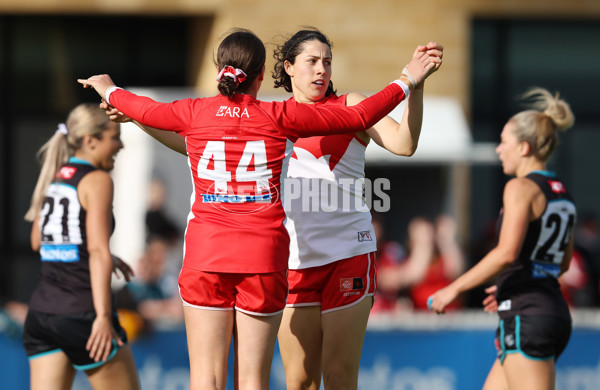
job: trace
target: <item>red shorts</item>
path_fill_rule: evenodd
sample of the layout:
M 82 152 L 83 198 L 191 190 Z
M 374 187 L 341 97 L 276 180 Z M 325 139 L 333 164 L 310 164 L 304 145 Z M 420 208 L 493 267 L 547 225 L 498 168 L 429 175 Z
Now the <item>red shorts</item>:
M 274 315 L 280 313 L 285 308 L 288 287 L 286 271 L 258 274 L 204 272 L 184 267 L 179 276 L 179 284 L 180 294 L 185 306 L 216 310 L 231 310 L 235 309 L 252 315 Z
M 322 313 L 346 308 L 357 304 L 368 296 L 374 296 L 376 273 L 374 258 L 375 253 L 368 253 L 338 261 L 322 266 L 288 271 L 289 292 L 287 302 L 287 307 L 320 306 Z

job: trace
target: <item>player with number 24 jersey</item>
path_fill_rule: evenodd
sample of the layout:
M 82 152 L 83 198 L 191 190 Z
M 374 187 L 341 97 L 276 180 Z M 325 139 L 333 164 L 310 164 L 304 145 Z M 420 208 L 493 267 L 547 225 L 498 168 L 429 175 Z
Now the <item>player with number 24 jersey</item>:
M 547 203 L 546 208 L 540 217 L 530 222 L 527 231 L 520 254 L 514 263 L 506 270 L 498 276 L 496 281 L 497 289 L 496 298 L 498 302 L 498 313 L 501 319 L 520 314 L 537 315 L 551 315 L 558 316 L 566 320 L 570 320 L 569 308 L 563 298 L 558 280 L 565 251 L 576 221 L 576 208 L 572 198 L 561 181 L 551 171 L 534 171 L 525 177 L 537 184 L 546 198 Z M 499 219 L 501 226 L 502 214 Z

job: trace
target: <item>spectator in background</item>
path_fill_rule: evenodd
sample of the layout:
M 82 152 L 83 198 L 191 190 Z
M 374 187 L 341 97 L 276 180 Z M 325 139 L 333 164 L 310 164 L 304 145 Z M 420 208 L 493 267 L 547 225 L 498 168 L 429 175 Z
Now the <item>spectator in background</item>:
M 563 274 L 559 280 L 566 300 L 572 307 L 600 307 L 600 233 L 597 219 L 594 215 L 588 214 L 580 217 L 577 222 L 574 233 L 574 249 L 569 270 Z
M 22 337 L 23 327 L 27 314 L 28 308 L 27 304 L 0 296 L 0 331 L 15 339 Z
M 401 244 L 395 241 L 388 241 L 385 236 L 384 225 L 381 217 L 377 216 L 372 219 L 376 237 L 382 237 L 378 242 L 378 249 L 376 262 L 377 270 L 377 288 L 374 306 L 372 310 L 375 313 L 387 312 L 392 313 L 413 307 L 412 303 L 402 304 L 401 294 L 414 284 L 422 280 L 433 255 L 433 226 L 423 218 L 416 218 L 411 221 L 408 227 L 408 256 Z
M 396 285 L 382 280 L 382 274 L 393 273 L 395 269 L 400 267 L 406 257 L 406 252 L 404 246 L 398 242 L 389 238 L 386 232 L 385 221 L 383 215 L 372 211 L 372 221 L 373 231 L 377 240 L 377 252 L 375 257 L 375 261 L 377 272 L 377 279 L 374 303 L 370 314 L 388 313 L 398 311 L 400 304 L 398 299 L 399 289 Z
M 131 340 L 135 340 L 141 332 L 151 331 L 157 324 L 180 324 L 183 320 L 183 310 L 178 292 L 177 281 L 177 273 L 181 266 L 180 261 L 174 261 L 173 252 L 178 245 L 180 234 L 179 229 L 166 213 L 165 206 L 167 192 L 163 181 L 155 177 L 150 181 L 148 189 L 149 193 L 148 206 L 145 219 L 147 235 L 146 246 L 138 262 L 136 276 L 129 284 L 125 285 L 119 290 L 117 295 L 119 312 L 124 326 Z
M 417 233 L 423 232 L 423 237 L 416 237 L 417 242 L 426 247 L 422 250 L 425 256 L 430 256 L 426 262 L 427 266 L 421 279 L 416 281 L 409 290 L 415 309 L 422 310 L 427 310 L 427 300 L 430 295 L 449 284 L 465 270 L 465 257 L 457 239 L 457 225 L 455 220 L 449 215 L 442 214 L 436 218 L 435 224 L 418 217 L 411 223 L 430 224 L 430 229 L 423 227 Z M 456 300 L 446 309 L 455 309 L 462 306 L 460 301 Z
M 167 194 L 164 182 L 158 178 L 153 178 L 149 185 L 149 202 L 145 220 L 148 234 L 150 236 L 159 236 L 168 240 L 171 244 L 178 240 L 180 236 L 179 230 L 173 221 L 168 216 L 165 209 L 165 203 Z
M 423 309 L 427 308 L 426 300 L 429 295 L 448 284 L 463 271 L 465 264 L 465 258 L 457 240 L 455 220 L 447 215 L 440 215 L 436 220 L 435 224 L 424 217 L 415 217 L 409 222 L 407 242 L 408 252 L 406 256 L 402 247 L 399 243 L 392 241 L 378 241 L 377 268 L 377 292 L 375 296 L 374 310 L 392 312 L 408 308 Z M 383 228 L 382 218 L 378 217 L 373 220 L 375 230 Z M 408 295 L 410 304 L 402 304 L 402 295 Z M 461 304 L 455 303 L 453 307 L 457 308 Z
M 150 236 L 144 252 L 137 265 L 136 276 L 133 280 L 119 290 L 117 297 L 118 301 L 119 314 L 129 320 L 123 322 L 131 339 L 138 335 L 140 331 L 152 329 L 153 323 L 183 323 L 183 309 L 177 291 L 177 278 L 170 278 L 166 270 L 170 246 L 169 242 L 165 237 L 157 236 Z M 140 318 L 135 318 L 136 314 Z

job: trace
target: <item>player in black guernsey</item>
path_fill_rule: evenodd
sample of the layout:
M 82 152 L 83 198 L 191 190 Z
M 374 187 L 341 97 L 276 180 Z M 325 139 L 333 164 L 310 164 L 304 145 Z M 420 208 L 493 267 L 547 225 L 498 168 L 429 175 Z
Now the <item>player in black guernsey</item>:
M 496 150 L 502 163 L 504 173 L 515 177 L 507 182 L 504 189 L 498 245 L 474 266 L 448 286 L 438 291 L 429 298 L 430 309 L 442 314 L 446 307 L 462 293 L 496 278 L 496 285 L 485 290 L 492 295 L 483 301 L 486 311 L 498 311 L 500 319 L 496 340 L 498 356 L 483 386 L 483 390 L 506 389 L 546 390 L 555 388 L 555 361 L 567 345 L 571 332 L 571 317 L 557 279 L 568 269 L 573 249 L 573 229 L 576 219 L 576 207 L 563 182 L 546 169 L 546 163 L 557 146 L 558 140 L 557 130 L 567 130 L 575 121 L 568 103 L 544 89 L 534 88 L 523 96 L 532 99 L 531 108 L 514 115 L 505 125 L 501 134 L 501 141 Z
M 67 314 L 80 313 L 94 310 L 89 269 L 89 253 L 87 249 L 87 245 L 85 225 L 86 221 L 86 210 L 81 207 L 78 196 L 77 188 L 80 181 L 85 175 L 97 169 L 85 160 L 81 160 L 71 157 L 66 164 L 62 166 L 46 191 L 39 218 L 41 238 L 41 245 L 39 249 L 42 265 L 37 285 L 30 300 L 29 307 L 34 310 L 46 313 Z
M 546 315 L 555 316 L 570 321 L 570 313 L 557 279 L 567 269 L 568 261 L 564 261 L 565 250 L 569 244 L 576 217 L 576 207 L 564 185 L 552 171 L 533 171 L 525 177 L 538 185 L 545 198 L 546 208 L 540 217 L 530 222 L 518 258 L 502 273 L 496 278 L 498 310 L 500 318 L 504 319 L 519 315 Z M 501 226 L 502 214 L 499 219 Z
M 71 388 L 76 370 L 85 370 L 93 389 L 138 389 L 139 385 L 135 365 L 125 332 L 121 327 L 111 297 L 110 280 L 114 261 L 127 278 L 132 271 L 128 266 L 111 255 L 108 242 L 115 225 L 112 210 L 113 184 L 108 172 L 114 167 L 114 156 L 122 147 L 119 125 L 111 121 L 96 104 L 82 104 L 72 110 L 65 125 L 61 124 L 55 134 L 40 150 L 43 164 L 26 219 L 33 222 L 31 237 L 32 248 L 39 251 L 42 263 L 40 275 L 29 304 L 29 311 L 25 322 L 23 341 L 30 365 L 30 389 Z

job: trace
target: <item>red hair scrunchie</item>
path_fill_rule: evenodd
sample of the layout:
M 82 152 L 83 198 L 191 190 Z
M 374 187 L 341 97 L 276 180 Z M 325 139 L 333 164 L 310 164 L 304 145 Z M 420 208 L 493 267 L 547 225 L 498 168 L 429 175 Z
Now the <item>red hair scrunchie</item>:
M 246 80 L 247 75 L 240 69 L 234 68 L 233 66 L 225 65 L 219 73 L 216 79 L 217 82 L 221 82 L 221 81 L 224 76 L 228 76 L 233 79 L 237 86 Z

